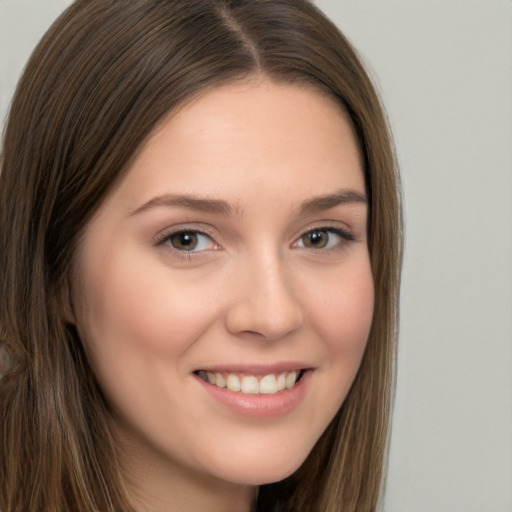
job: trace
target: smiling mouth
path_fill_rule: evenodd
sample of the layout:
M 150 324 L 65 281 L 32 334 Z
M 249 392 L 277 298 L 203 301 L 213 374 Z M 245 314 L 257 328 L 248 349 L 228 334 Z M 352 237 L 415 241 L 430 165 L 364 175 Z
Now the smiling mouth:
M 306 370 L 296 370 L 277 374 L 271 373 L 263 376 L 249 375 L 251 374 L 241 375 L 230 373 L 213 372 L 202 370 L 194 372 L 201 379 L 210 384 L 219 388 L 225 388 L 231 391 L 246 394 L 274 394 L 291 389 L 298 383 L 304 374 Z

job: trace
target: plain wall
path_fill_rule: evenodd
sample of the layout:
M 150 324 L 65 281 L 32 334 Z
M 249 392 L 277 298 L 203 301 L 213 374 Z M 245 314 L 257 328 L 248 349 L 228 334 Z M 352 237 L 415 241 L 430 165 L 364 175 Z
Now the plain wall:
M 385 512 L 512 512 L 512 86 L 512 3 L 507 0 L 465 1 L 317 0 L 317 4 L 333 19 L 360 51 L 381 92 L 395 137 L 405 196 L 406 238 L 401 307 L 401 325 L 396 402 L 385 507 Z M 0 119 L 4 119 L 17 77 L 37 40 L 68 1 L 24 0 L 0 0 Z

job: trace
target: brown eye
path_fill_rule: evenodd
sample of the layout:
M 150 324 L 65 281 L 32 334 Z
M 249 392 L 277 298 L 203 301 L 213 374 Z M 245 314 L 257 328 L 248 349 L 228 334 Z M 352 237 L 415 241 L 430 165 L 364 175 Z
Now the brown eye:
M 342 246 L 346 242 L 354 240 L 353 236 L 344 230 L 331 228 L 326 228 L 324 229 L 314 229 L 301 236 L 297 244 L 298 247 L 310 249 L 330 249 Z
M 169 235 L 166 239 L 167 244 L 173 248 L 180 251 L 195 252 L 213 248 L 214 244 L 211 238 L 206 234 L 194 231 L 181 231 Z
M 304 247 L 308 248 L 317 249 L 321 249 L 326 247 L 329 243 L 330 234 L 326 231 L 322 230 L 315 230 L 307 233 L 301 237 L 302 242 Z

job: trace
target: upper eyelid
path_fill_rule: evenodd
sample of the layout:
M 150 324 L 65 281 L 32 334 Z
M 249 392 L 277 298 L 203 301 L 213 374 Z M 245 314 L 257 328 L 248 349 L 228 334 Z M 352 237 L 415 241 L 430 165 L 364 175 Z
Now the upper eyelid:
M 332 220 L 330 221 L 326 220 L 310 223 L 306 228 L 302 228 L 295 236 L 295 240 L 296 240 L 308 233 L 312 231 L 327 231 L 340 232 L 344 233 L 353 237 L 354 233 L 353 229 L 343 222 Z
M 199 234 L 207 236 L 213 241 L 217 243 L 214 237 L 213 230 L 207 229 L 201 226 L 201 227 L 193 223 L 189 225 L 185 224 L 167 228 L 160 231 L 153 237 L 153 242 L 157 245 L 165 240 L 171 236 L 176 234 L 186 232 L 190 232 Z
M 293 246 L 299 243 L 302 237 L 303 237 L 309 233 L 317 231 L 321 232 L 323 231 L 332 233 L 342 238 L 344 242 L 350 242 L 355 241 L 355 237 L 349 230 L 338 227 L 326 226 L 321 227 L 316 227 L 305 231 L 300 235 L 296 238 L 292 245 Z
M 197 228 L 180 228 L 176 229 L 171 229 L 160 232 L 153 240 L 153 244 L 156 248 L 165 250 L 170 255 L 174 258 L 184 261 L 190 261 L 193 259 L 202 257 L 209 252 L 221 248 L 220 246 L 211 235 Z M 186 232 L 194 233 L 205 236 L 210 240 L 210 242 L 214 247 L 197 250 L 193 249 L 193 250 L 180 249 L 173 246 L 169 241 L 172 236 L 181 233 L 188 233 Z

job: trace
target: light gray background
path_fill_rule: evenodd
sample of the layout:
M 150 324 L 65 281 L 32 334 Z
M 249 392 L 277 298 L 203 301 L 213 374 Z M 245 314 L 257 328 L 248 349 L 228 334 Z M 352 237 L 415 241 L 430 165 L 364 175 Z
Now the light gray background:
M 512 512 L 512 91 L 512 3 L 508 0 L 465 1 L 317 0 L 318 5 L 326 11 L 358 48 L 376 82 L 387 107 L 396 142 L 403 180 L 407 235 L 403 277 L 398 381 L 385 512 Z M 16 81 L 29 53 L 44 31 L 69 0 L 0 0 L 0 119 L 4 119 Z

